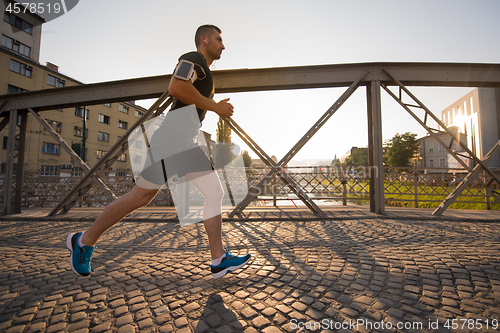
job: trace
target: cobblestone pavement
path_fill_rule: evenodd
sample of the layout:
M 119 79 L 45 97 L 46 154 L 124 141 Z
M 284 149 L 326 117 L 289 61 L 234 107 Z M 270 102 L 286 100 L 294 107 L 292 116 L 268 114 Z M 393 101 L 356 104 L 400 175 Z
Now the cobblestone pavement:
M 241 255 L 250 252 L 255 258 L 249 266 L 218 280 L 211 280 L 207 240 L 202 223 L 182 228 L 176 222 L 122 222 L 107 232 L 99 243 L 93 261 L 93 276 L 81 279 L 70 270 L 65 240 L 68 233 L 84 229 L 90 222 L 46 221 L 0 221 L 0 332 L 265 332 L 424 332 L 466 331 L 471 332 L 499 332 L 493 327 L 500 316 L 500 224 L 496 222 L 477 222 L 376 219 L 334 220 L 299 222 L 226 222 L 223 226 L 225 241 L 231 250 Z M 446 323 L 465 329 L 446 329 Z

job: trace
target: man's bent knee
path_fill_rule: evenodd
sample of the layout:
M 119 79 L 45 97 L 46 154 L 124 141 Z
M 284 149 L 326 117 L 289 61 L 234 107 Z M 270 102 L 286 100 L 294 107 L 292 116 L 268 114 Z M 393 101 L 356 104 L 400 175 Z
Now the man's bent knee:
M 219 199 L 222 200 L 224 196 L 224 191 L 221 184 L 218 186 L 214 186 L 214 190 L 213 194 L 215 198 L 219 200 Z

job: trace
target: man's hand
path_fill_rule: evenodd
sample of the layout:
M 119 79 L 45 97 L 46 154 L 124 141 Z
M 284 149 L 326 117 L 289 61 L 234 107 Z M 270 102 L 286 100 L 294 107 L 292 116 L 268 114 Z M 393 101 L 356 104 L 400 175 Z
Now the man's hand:
M 229 98 L 221 100 L 217 104 L 217 109 L 215 110 L 214 111 L 220 116 L 224 118 L 227 118 L 232 116 L 233 114 L 233 108 L 232 104 L 228 103 L 229 99 Z

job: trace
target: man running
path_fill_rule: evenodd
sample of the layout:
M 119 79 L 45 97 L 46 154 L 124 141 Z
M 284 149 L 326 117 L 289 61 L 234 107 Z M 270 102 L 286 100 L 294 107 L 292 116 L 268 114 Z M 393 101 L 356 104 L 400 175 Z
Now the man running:
M 73 233 L 68 236 L 66 243 L 71 253 L 70 258 L 70 263 L 74 272 L 81 276 L 89 276 L 91 272 L 90 261 L 97 241 L 104 232 L 135 210 L 149 204 L 159 191 L 166 181 L 166 175 L 178 174 L 187 178 L 198 190 L 204 196 L 203 223 L 208 236 L 212 262 L 210 266 L 214 279 L 220 278 L 226 274 L 244 266 L 251 258 L 250 254 L 243 256 L 235 256 L 224 250 L 222 242 L 222 225 L 221 209 L 224 190 L 211 162 L 199 146 L 184 152 L 166 158 L 147 167 L 138 178 L 135 187 L 128 193 L 111 202 L 89 228 L 84 232 Z M 233 106 L 226 99 L 216 102 L 212 99 L 214 91 L 213 79 L 209 66 L 216 60 L 220 59 L 222 51 L 225 49 L 219 28 L 213 25 L 202 25 L 197 30 L 195 36 L 195 43 L 197 51 L 190 52 L 181 56 L 172 76 L 169 86 L 169 93 L 174 99 L 171 111 L 182 112 L 181 108 L 195 104 L 200 123 L 204 118 L 207 110 L 215 112 L 221 117 L 227 118 L 233 116 Z M 154 134 L 150 144 L 155 145 Z M 161 126 L 157 131 L 161 132 Z

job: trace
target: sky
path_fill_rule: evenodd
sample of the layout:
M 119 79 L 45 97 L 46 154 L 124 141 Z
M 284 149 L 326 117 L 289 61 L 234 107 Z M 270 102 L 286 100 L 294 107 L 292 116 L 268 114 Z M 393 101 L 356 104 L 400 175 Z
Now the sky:
M 376 62 L 429 62 L 500 63 L 500 1 L 496 0 L 375 0 L 243 1 L 93 0 L 81 0 L 76 7 L 64 15 L 43 25 L 40 63 L 51 62 L 59 66 L 60 72 L 85 83 L 90 83 L 171 74 L 181 54 L 194 50 L 194 34 L 198 26 L 209 23 L 220 27 L 226 49 L 211 70 Z M 216 94 L 214 100 L 229 98 L 235 109 L 233 119 L 270 155 L 282 158 L 347 88 L 323 88 L 283 91 Z M 343 155 L 353 146 L 367 147 L 366 91 L 360 87 L 293 159 L 302 161 L 314 159 L 330 160 Z M 389 140 L 397 133 L 413 132 L 420 138 L 427 132 L 382 90 L 382 119 L 383 141 Z M 473 88 L 409 87 L 412 92 L 436 115 Z M 215 138 L 217 115 L 210 111 L 203 123 L 203 129 Z M 146 99 L 135 103 L 147 108 L 154 102 Z M 244 149 L 248 149 L 234 133 L 233 140 Z

